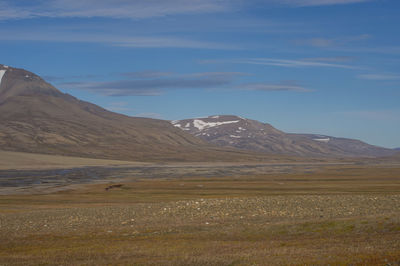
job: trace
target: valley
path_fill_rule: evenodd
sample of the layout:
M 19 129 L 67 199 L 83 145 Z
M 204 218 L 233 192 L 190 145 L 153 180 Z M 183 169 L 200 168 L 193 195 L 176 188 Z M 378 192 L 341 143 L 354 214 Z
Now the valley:
M 221 0 L 46 0 L 34 1 L 0 0 L 0 266 L 132 266 L 318 266 L 400 266 L 400 26 L 400 0 L 267 0 L 263 1 Z
M 221 115 L 175 121 L 125 116 L 63 93 L 40 77 L 26 70 L 0 65 L 0 265 L 328 265 L 394 265 L 400 262 L 400 163 L 397 150 L 374 146 L 357 140 L 314 134 L 294 134 L 281 131 L 266 123 L 230 115 Z

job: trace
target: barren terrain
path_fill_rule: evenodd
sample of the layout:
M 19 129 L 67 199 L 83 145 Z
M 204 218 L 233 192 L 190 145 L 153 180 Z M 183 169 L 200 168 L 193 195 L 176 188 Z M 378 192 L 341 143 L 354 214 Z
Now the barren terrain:
M 191 165 L 124 168 L 117 179 L 106 178 L 99 183 L 73 184 L 58 192 L 50 192 L 40 189 L 33 194 L 0 195 L 0 265 L 6 265 L 138 265 L 261 265 L 314 264 L 397 265 L 400 261 L 400 165 L 377 165 L 343 164 L 321 165 L 248 165 L 235 168 L 225 165 L 216 165 L 209 167 L 205 164 L 195 166 Z M 221 170 L 231 168 L 230 172 Z

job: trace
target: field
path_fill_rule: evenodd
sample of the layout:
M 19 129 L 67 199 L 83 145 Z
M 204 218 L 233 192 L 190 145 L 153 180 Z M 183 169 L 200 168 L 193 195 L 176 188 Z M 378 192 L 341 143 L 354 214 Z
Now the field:
M 21 194 L 10 193 L 12 186 L 0 196 L 0 265 L 247 265 L 400 265 L 400 164 L 363 164 L 359 162 L 338 164 L 254 165 L 156 165 L 127 168 L 118 167 L 96 182 L 65 184 L 62 190 L 51 190 L 49 184 L 26 186 Z

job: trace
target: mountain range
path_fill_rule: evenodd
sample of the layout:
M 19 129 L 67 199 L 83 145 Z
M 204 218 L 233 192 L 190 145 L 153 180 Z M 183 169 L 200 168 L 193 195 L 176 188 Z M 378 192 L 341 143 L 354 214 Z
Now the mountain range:
M 236 148 L 274 154 L 288 154 L 292 155 L 318 157 L 322 156 L 327 157 L 374 157 L 389 156 L 395 153 L 395 150 L 370 145 L 361 141 L 352 139 L 340 138 L 330 136 L 313 134 L 292 134 L 281 131 L 266 123 L 231 115 L 216 115 L 203 118 L 198 118 L 179 120 L 171 122 L 174 126 L 203 140 L 225 147 L 234 147 Z
M 176 160 L 183 161 L 219 160 L 217 158 L 246 159 L 257 157 L 252 153 L 243 151 L 237 152 L 227 149 L 214 146 L 171 125 L 168 121 L 153 119 L 131 117 L 111 112 L 91 103 L 80 100 L 68 94 L 63 93 L 37 75 L 26 70 L 0 65 L 0 150 L 76 156 L 98 158 L 149 161 L 172 161 Z
M 96 105 L 78 99 L 68 94 L 63 93 L 37 75 L 26 70 L 0 65 L 0 150 L 48 154 L 66 155 L 95 158 L 144 161 L 218 161 L 241 160 L 280 160 L 284 158 L 294 160 L 291 156 L 314 157 L 375 157 L 391 155 L 396 151 L 366 144 L 360 141 L 312 134 L 289 134 L 274 128 L 270 125 L 253 120 L 230 115 L 172 121 L 145 118 L 131 117 L 109 111 Z

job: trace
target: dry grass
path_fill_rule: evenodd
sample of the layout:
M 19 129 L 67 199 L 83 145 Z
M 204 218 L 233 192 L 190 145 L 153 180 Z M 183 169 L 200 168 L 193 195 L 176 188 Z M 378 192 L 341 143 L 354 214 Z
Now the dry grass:
M 65 156 L 51 155 L 28 153 L 5 151 L 0 151 L 0 170 L 7 169 L 48 169 L 67 168 L 89 166 L 110 166 L 145 165 L 145 163 L 112 160 L 96 159 L 85 158 Z
M 394 265 L 400 263 L 400 168 L 380 166 L 326 166 L 312 173 L 266 174 L 212 178 L 147 179 L 122 182 L 122 186 L 105 190 L 111 184 L 97 184 L 77 186 L 70 190 L 57 193 L 38 195 L 9 195 L 0 197 L 0 265 L 223 265 L 349 265 Z

